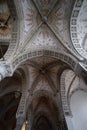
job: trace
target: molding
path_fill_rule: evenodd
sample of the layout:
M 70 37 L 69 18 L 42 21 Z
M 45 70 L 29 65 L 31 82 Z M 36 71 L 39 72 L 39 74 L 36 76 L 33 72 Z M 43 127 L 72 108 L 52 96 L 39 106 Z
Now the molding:
M 70 66 L 72 70 L 73 69 L 75 71 L 76 71 L 78 66 L 78 62 L 75 58 L 70 55 L 69 55 L 66 53 L 57 52 L 52 50 L 46 50 L 42 49 L 41 51 L 41 49 L 36 51 L 26 52 L 26 53 L 21 55 L 18 57 L 14 59 L 13 58 L 12 65 L 12 70 L 14 71 L 21 65 L 26 61 L 33 58 L 40 57 L 50 57 L 55 58 L 62 61 L 63 62 Z
M 60 87 L 61 97 L 63 109 L 65 116 L 72 116 L 69 103 L 67 99 L 67 96 L 65 88 L 65 78 L 67 70 L 63 71 L 63 72 L 61 76 L 60 83 Z
M 84 1 L 85 0 L 76 0 L 72 13 L 70 22 L 70 26 L 71 38 L 73 45 L 75 49 L 78 53 L 79 54 L 84 58 L 87 59 L 87 53 L 82 47 L 79 43 L 78 37 L 77 34 L 77 19 L 81 8 Z

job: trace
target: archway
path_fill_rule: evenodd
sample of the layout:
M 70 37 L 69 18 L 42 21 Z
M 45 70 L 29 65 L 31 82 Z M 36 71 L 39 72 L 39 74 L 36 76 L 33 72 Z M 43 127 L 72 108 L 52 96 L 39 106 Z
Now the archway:
M 2 80 L 0 83 L 1 90 L 0 91 L 0 129 L 5 130 L 10 130 L 8 129 L 13 130 L 15 128 L 16 124 L 16 114 L 20 101 L 22 93 L 22 82 L 23 84 L 22 79 L 25 77 L 23 77 L 24 75 L 22 70 L 20 69 L 18 70 L 16 70 L 13 75 L 12 77 L 8 77 Z

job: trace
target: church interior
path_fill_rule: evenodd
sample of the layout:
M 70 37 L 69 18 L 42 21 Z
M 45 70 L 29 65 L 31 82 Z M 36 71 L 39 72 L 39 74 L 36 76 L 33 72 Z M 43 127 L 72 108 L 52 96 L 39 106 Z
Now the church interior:
M 87 130 L 87 66 L 87 0 L 0 0 L 0 130 Z

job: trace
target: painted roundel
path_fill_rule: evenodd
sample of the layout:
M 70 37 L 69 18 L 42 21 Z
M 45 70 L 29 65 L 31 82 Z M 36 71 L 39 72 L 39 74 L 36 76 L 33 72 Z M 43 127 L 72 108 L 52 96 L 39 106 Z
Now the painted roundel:
M 84 0 L 78 0 L 81 2 L 76 1 L 73 11 L 71 19 L 71 37 L 73 44 L 75 48 L 81 56 L 85 57 L 86 59 L 87 57 L 87 0 L 82 1 Z
M 33 28 L 35 24 L 35 18 L 36 14 L 35 10 L 31 1 L 24 0 L 23 2 L 22 0 L 23 13 L 24 17 L 23 15 L 24 23 L 24 33 L 26 36 L 29 31 L 30 33 Z M 22 29 L 22 31 L 23 31 L 23 30 Z

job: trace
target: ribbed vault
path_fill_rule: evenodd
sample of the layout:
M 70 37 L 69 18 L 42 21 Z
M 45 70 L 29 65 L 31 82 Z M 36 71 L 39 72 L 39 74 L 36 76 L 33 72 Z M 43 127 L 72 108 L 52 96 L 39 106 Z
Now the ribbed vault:
M 0 65 L 0 113 L 0 129 L 3 130 L 60 130 L 75 130 L 71 126 L 70 122 L 73 122 L 73 119 L 77 120 L 77 117 L 74 118 L 76 111 L 74 111 L 75 107 L 71 104 L 76 104 L 75 100 L 76 96 L 75 94 L 81 91 L 87 91 L 87 83 L 86 79 L 87 75 L 85 71 L 87 62 L 86 60 L 87 46 L 86 47 L 87 39 L 87 32 L 84 26 L 84 24 L 86 28 L 86 13 L 85 9 L 87 9 L 87 0 L 11 0 L 0 0 L 0 43 L 1 47 L 0 52 L 0 58 L 3 57 L 3 62 L 1 58 Z M 77 97 L 79 97 L 79 93 Z

